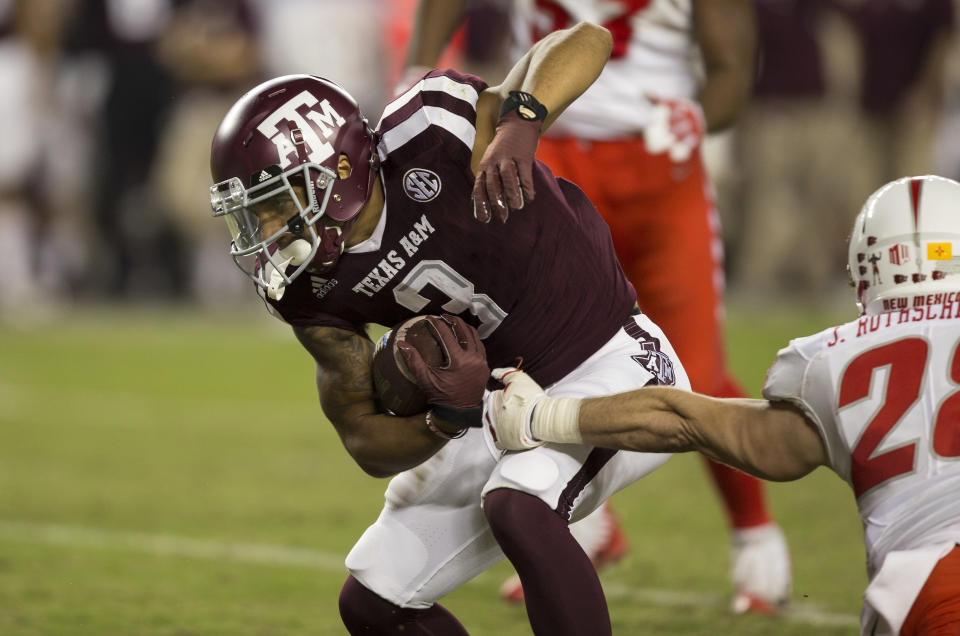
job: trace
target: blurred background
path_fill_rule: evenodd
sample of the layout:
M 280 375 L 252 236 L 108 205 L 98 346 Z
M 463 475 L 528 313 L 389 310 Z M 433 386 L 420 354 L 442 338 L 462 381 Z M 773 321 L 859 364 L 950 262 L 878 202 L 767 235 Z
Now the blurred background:
M 228 231 L 208 213 L 208 149 L 214 129 L 235 99 L 262 79 L 295 71 L 320 74 L 347 86 L 374 123 L 400 75 L 416 0 L 0 0 L 0 623 L 1 634 L 342 634 L 335 607 L 346 552 L 381 507 L 385 481 L 372 479 L 352 463 L 317 406 L 312 362 L 281 324 L 269 317 L 228 255 Z M 845 275 L 847 232 L 865 198 L 888 179 L 929 172 L 960 179 L 960 58 L 954 26 L 960 0 L 757 0 L 761 56 L 753 98 L 735 129 L 705 143 L 725 231 L 728 283 L 728 348 L 732 371 L 757 396 L 767 367 L 790 337 L 806 335 L 857 315 Z M 795 607 L 785 620 L 729 616 L 726 534 L 720 508 L 695 458 L 684 455 L 614 498 L 634 547 L 627 559 L 603 575 L 617 634 L 854 634 L 865 580 L 860 523 L 848 488 L 824 468 L 797 484 L 771 484 L 768 499 L 790 542 L 795 571 Z M 445 61 L 496 82 L 504 73 L 506 23 L 493 2 L 476 1 Z M 507 569 L 503 563 L 444 600 L 478 634 L 529 634 L 524 611 L 495 599 Z
M 227 234 L 207 214 L 208 144 L 218 120 L 245 89 L 270 76 L 294 72 L 319 73 L 347 86 L 374 122 L 399 76 L 416 4 L 415 0 L 0 0 L 0 135 L 0 253 L 4 254 L 5 275 L 0 278 L 0 316 L 9 319 L 66 310 L 75 303 L 165 301 L 215 306 L 249 302 L 253 297 L 225 254 Z M 931 172 L 960 178 L 960 54 L 954 36 L 955 0 L 757 0 L 761 55 L 753 99 L 736 129 L 708 141 L 706 149 L 725 230 L 730 293 L 764 298 L 822 296 L 843 290 L 847 227 L 867 195 L 879 185 L 898 176 Z M 506 27 L 494 1 L 477 0 L 446 61 L 496 82 L 502 76 Z

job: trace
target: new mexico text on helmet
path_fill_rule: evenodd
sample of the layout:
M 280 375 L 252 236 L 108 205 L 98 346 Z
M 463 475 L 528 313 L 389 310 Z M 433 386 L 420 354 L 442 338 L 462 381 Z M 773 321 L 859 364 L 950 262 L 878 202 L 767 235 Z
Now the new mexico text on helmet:
M 233 238 L 230 253 L 239 267 L 274 298 L 279 300 L 285 287 L 308 267 L 319 272 L 334 266 L 343 250 L 344 241 L 357 215 L 370 196 L 378 168 L 374 134 L 352 96 L 331 81 L 311 75 L 288 75 L 262 83 L 241 97 L 224 117 L 214 136 L 211 148 L 211 171 L 215 185 L 209 189 L 213 216 L 224 216 Z M 292 210 L 284 226 L 265 237 L 260 217 L 251 209 L 273 197 L 270 208 Z M 303 198 L 297 196 L 293 186 L 302 188 Z M 349 170 L 344 170 L 343 155 L 349 160 Z
M 912 307 L 916 298 L 938 293 L 960 290 L 960 182 L 929 175 L 899 179 L 884 186 L 871 195 L 855 220 L 849 244 L 849 266 L 851 277 L 857 289 L 858 305 L 862 313 L 875 314 Z

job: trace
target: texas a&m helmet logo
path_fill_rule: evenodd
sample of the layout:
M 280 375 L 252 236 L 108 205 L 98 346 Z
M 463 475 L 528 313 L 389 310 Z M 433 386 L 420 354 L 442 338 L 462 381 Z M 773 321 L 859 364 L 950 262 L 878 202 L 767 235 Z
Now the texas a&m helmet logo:
M 320 164 L 335 152 L 328 140 L 334 127 L 342 126 L 345 122 L 344 118 L 333 108 L 327 99 L 320 100 L 309 91 L 303 90 L 285 103 L 267 117 L 257 126 L 257 130 L 268 138 L 275 144 L 278 154 L 278 163 L 283 170 L 292 164 L 291 155 L 298 156 L 297 145 L 304 144 L 308 161 Z
M 403 181 L 403 188 L 408 197 L 415 201 L 423 203 L 428 202 L 434 199 L 439 195 L 441 188 L 441 182 L 439 176 L 431 170 L 420 168 L 415 168 L 407 171 L 404 176 Z

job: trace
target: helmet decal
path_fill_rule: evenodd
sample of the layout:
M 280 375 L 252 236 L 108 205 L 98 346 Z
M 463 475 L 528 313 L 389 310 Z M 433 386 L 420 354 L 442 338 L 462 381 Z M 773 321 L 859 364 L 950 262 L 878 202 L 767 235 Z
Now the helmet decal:
M 905 243 L 900 243 L 889 248 L 889 255 L 890 263 L 897 265 L 907 264 L 910 260 L 909 253 L 909 245 Z
M 867 200 L 854 223 L 849 246 L 849 271 L 857 290 L 859 308 L 862 313 L 874 314 L 937 303 L 948 292 L 960 292 L 960 182 L 932 175 L 901 178 L 882 186 Z
M 910 182 L 910 190 L 911 206 L 913 214 L 914 225 L 915 229 L 919 227 L 919 205 L 922 187 L 924 181 L 922 177 L 913 177 Z
M 948 242 L 927 243 L 927 256 L 928 260 L 952 260 L 952 245 Z
M 257 130 L 275 144 L 278 154 L 278 163 L 283 170 L 292 164 L 290 155 L 296 153 L 297 136 L 307 147 L 307 160 L 314 163 L 321 163 L 334 154 L 333 146 L 327 141 L 335 128 L 343 125 L 345 121 L 326 99 L 321 101 L 307 90 L 303 90 L 269 115 L 257 126 Z M 291 131 L 290 137 L 283 133 L 277 125 L 286 121 Z M 300 113 L 303 107 L 307 108 L 305 115 Z M 293 130 L 298 130 L 300 134 L 295 134 Z M 294 136 L 293 144 L 290 138 Z M 319 110 L 312 107 L 318 106 Z

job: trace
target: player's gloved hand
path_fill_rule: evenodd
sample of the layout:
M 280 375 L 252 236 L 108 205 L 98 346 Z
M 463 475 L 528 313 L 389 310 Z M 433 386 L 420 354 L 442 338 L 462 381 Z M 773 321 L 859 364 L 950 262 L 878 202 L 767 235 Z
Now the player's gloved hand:
M 441 317 L 431 316 L 425 318 L 439 337 L 447 364 L 441 367 L 432 367 L 426 364 L 419 352 L 407 342 L 398 342 L 398 346 L 408 367 L 427 397 L 436 418 L 460 427 L 481 426 L 482 402 L 488 376 L 490 372 L 483 345 L 478 333 L 459 317 L 444 313 Z
M 511 210 L 520 210 L 526 202 L 534 199 L 533 163 L 542 126 L 547 114 L 546 109 L 529 94 L 512 90 L 508 99 L 504 102 L 494 136 L 485 151 L 477 170 L 472 196 L 475 219 L 485 223 L 489 222 L 492 214 L 505 223 Z
M 506 450 L 523 450 L 533 448 L 547 442 L 567 444 L 581 444 L 583 440 L 579 425 L 581 399 L 566 397 L 548 397 L 541 387 L 526 373 L 516 368 L 496 368 L 490 374 L 506 386 L 503 390 L 493 392 L 490 399 L 490 405 L 484 417 L 486 426 L 490 428 L 497 446 Z
M 652 102 L 651 122 L 643 131 L 644 143 L 648 152 L 655 154 L 666 152 L 673 162 L 680 163 L 688 160 L 701 143 L 706 131 L 706 120 L 702 109 L 698 103 L 687 99 L 669 99 L 650 96 L 647 98 Z
M 486 426 L 490 427 L 497 447 L 504 450 L 525 450 L 539 446 L 545 442 L 534 438 L 531 428 L 535 406 L 547 397 L 542 388 L 524 372 L 515 367 L 493 369 L 491 375 L 505 385 L 504 389 L 493 392 L 490 405 L 484 417 Z

